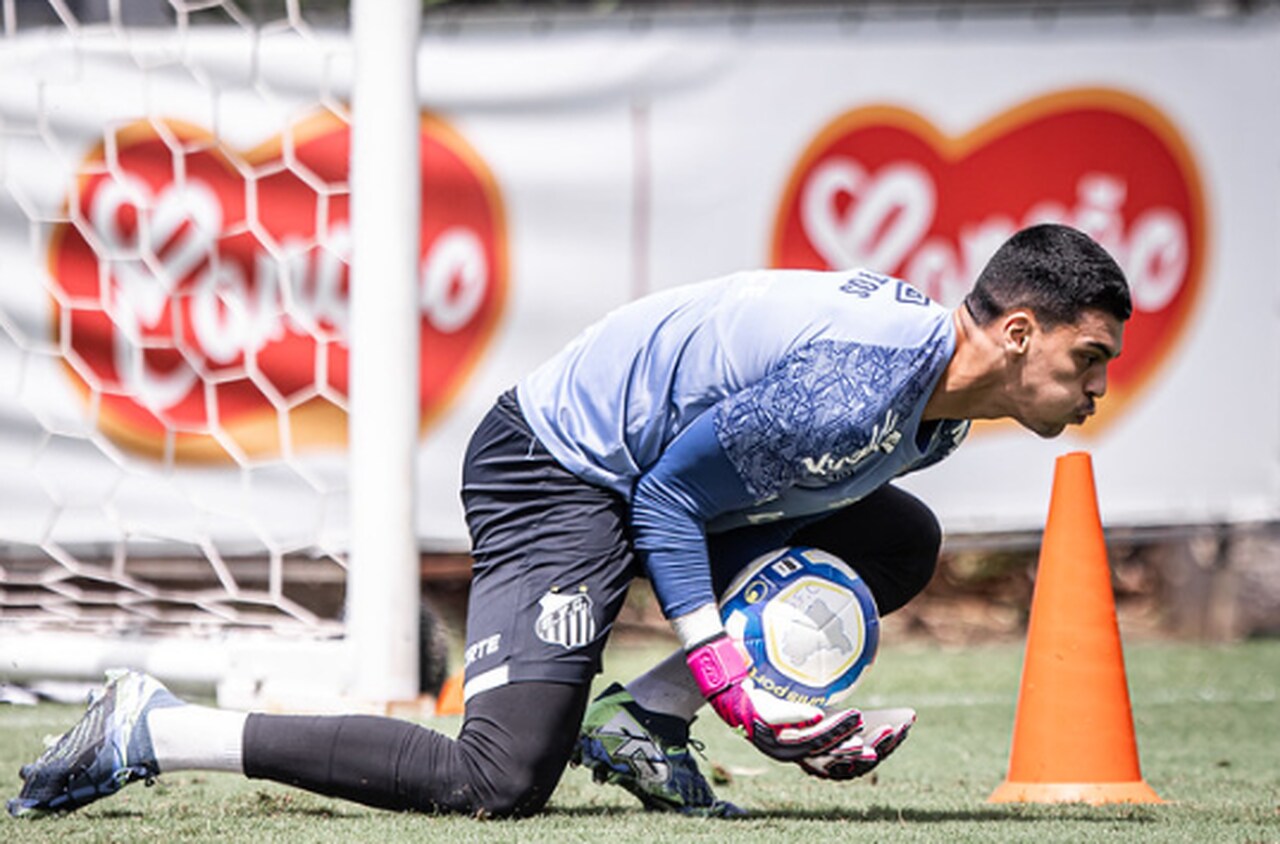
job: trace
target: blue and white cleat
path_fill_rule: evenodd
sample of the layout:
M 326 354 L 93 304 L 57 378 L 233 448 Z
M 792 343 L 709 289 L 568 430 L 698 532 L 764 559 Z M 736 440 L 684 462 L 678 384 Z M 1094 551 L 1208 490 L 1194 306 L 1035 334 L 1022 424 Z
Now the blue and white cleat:
M 704 817 L 740 817 L 747 813 L 733 804 L 717 798 L 699 769 L 689 747 L 696 746 L 689 735 L 688 724 L 676 717 L 648 711 L 639 706 L 625 688 L 616 683 L 610 685 L 587 709 L 572 762 L 590 770 L 596 782 L 618 785 L 637 797 L 648 810 L 672 812 Z
M 117 670 L 107 672 L 107 684 L 100 694 L 91 699 L 85 715 L 71 730 L 58 739 L 35 761 L 22 767 L 20 775 L 24 783 L 20 795 L 7 803 L 8 812 L 15 817 L 27 814 L 71 811 L 115 792 L 128 783 L 141 779 L 150 783 L 159 772 L 145 716 L 153 709 L 180 705 L 184 703 L 154 678 L 134 671 Z

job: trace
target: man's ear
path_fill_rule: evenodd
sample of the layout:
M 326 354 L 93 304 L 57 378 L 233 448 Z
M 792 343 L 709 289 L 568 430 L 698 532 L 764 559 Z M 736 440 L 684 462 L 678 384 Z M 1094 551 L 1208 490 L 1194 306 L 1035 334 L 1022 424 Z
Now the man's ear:
M 1005 313 L 1001 318 L 1001 338 L 1005 349 L 1008 353 L 1019 356 L 1025 354 L 1029 347 L 1031 337 L 1037 327 L 1034 315 L 1029 311 L 1022 308 Z

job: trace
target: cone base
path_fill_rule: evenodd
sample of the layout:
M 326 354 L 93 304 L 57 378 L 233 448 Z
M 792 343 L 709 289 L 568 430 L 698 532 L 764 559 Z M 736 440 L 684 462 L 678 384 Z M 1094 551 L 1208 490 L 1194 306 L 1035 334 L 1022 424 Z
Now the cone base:
M 1078 783 L 1030 783 L 1005 781 L 987 798 L 990 803 L 1083 803 L 1094 805 L 1113 803 L 1165 803 L 1143 780 L 1128 782 Z

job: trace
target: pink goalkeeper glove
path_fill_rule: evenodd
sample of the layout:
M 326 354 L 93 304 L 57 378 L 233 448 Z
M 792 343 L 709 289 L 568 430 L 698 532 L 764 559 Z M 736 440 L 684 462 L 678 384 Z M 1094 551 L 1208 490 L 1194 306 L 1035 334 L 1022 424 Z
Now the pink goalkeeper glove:
M 686 652 L 686 661 L 702 694 L 722 720 L 732 728 L 741 729 L 747 738 L 764 754 L 782 761 L 796 761 L 818 755 L 836 746 L 858 730 L 861 724 L 861 714 L 853 708 L 828 715 L 818 707 L 784 700 L 756 687 L 750 677 L 746 659 L 738 647 L 727 634 L 722 633 Z

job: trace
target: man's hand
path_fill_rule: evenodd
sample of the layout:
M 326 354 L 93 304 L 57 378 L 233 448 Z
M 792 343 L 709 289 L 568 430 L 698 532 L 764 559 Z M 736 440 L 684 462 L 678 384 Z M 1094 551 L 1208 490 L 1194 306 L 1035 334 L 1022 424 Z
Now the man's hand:
M 798 764 L 810 775 L 824 779 L 847 780 L 866 775 L 896 749 L 906 738 L 916 718 L 915 710 L 907 708 L 864 711 L 861 728 L 838 745 L 799 760 Z
M 819 707 L 784 700 L 756 687 L 750 678 L 746 659 L 731 638 L 722 634 L 689 650 L 685 658 L 702 693 L 722 720 L 730 726 L 741 731 L 762 752 L 774 759 L 801 762 L 832 750 L 856 733 L 862 722 L 861 714 L 854 708 L 827 715 Z

